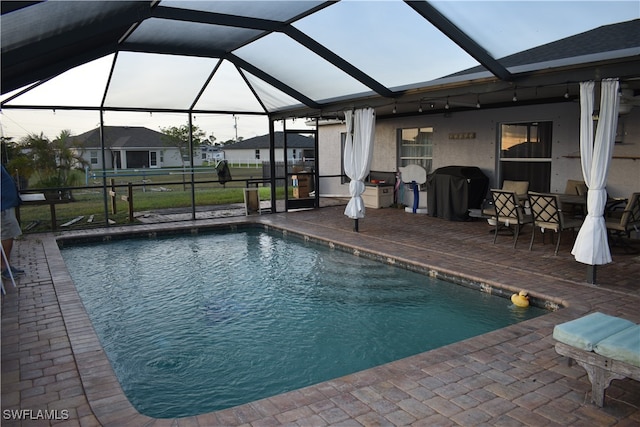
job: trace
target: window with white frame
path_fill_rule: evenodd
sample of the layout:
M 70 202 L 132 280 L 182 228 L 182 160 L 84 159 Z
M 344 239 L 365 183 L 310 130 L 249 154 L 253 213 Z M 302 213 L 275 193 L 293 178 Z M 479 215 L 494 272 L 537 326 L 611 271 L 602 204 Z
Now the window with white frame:
M 552 121 L 541 122 L 505 123 L 501 125 L 499 149 L 500 169 L 499 174 L 501 182 L 505 180 L 529 181 L 529 191 L 548 192 L 550 188 L 552 153 Z
M 407 128 L 398 130 L 398 166 L 403 167 L 412 164 L 416 164 L 422 166 L 428 173 L 431 172 L 433 157 L 433 127 L 424 127 L 420 128 Z
M 98 151 L 96 150 L 91 150 L 90 153 L 90 164 L 93 165 L 98 165 Z
M 258 160 L 260 159 L 260 151 L 261 150 L 257 149 L 255 151 L 255 159 Z

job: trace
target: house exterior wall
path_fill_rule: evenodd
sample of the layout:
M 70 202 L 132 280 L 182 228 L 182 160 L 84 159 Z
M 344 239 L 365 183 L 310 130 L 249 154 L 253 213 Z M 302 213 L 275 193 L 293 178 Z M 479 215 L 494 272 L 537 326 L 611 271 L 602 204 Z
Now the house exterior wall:
M 150 165 L 149 168 L 174 167 L 183 167 L 180 151 L 176 148 L 167 147 L 157 148 L 150 148 L 105 149 L 105 159 L 106 169 L 114 169 L 114 156 L 120 155 L 120 165 L 116 168 L 121 169 L 126 169 L 133 168 L 128 163 L 127 152 L 139 152 L 143 151 L 148 153 L 150 162 L 151 152 L 155 152 L 156 160 L 156 165 Z M 81 157 L 90 164 L 91 170 L 99 170 L 103 169 L 102 156 L 99 149 L 92 148 L 82 150 Z M 202 159 L 202 152 L 198 149 L 194 149 L 194 166 L 202 166 L 206 159 Z M 97 163 L 91 163 L 92 157 L 97 158 Z M 185 159 L 185 165 L 189 165 L 189 161 Z
M 256 149 L 231 149 L 223 150 L 225 154 L 225 157 L 229 163 L 249 163 L 256 162 L 260 163 L 269 161 L 269 148 L 259 148 L 261 158 L 257 159 L 255 153 Z M 288 148 L 287 152 L 288 152 L 287 160 L 294 160 L 294 150 L 295 150 L 295 160 L 302 159 L 303 149 L 295 149 Z M 275 150 L 275 162 L 284 162 L 283 149 L 281 148 Z
M 579 133 L 580 107 L 578 102 L 566 102 L 556 104 L 477 110 L 444 114 L 426 115 L 378 120 L 376 124 L 376 132 L 371 170 L 389 172 L 395 172 L 397 168 L 397 130 L 402 128 L 433 127 L 433 169 L 453 165 L 478 167 L 490 178 L 490 188 L 499 187 L 497 146 L 499 139 L 500 124 L 505 123 L 545 121 L 553 121 L 552 145 L 551 192 L 564 193 L 567 179 L 582 179 L 579 151 Z M 615 144 L 607 188 L 612 197 L 627 197 L 634 191 L 640 191 L 640 159 L 632 159 L 640 156 L 640 107 L 621 117 L 619 128 L 623 128 L 622 142 Z M 336 175 L 341 173 L 341 133 L 346 131 L 344 124 L 321 125 L 319 132 L 319 168 L 321 175 Z M 348 184 L 341 184 L 340 178 L 323 178 L 320 183 L 320 194 L 328 196 L 348 196 Z M 475 139 L 449 139 L 449 133 L 475 132 Z
M 158 152 L 158 158 L 160 158 L 160 151 L 162 151 L 162 162 L 159 167 L 182 167 L 183 163 L 179 149 L 175 148 L 171 148 L 163 147 L 165 148 L 153 150 Z M 194 161 L 199 160 L 200 158 L 200 153 L 194 153 Z M 186 165 L 190 164 L 187 159 L 184 163 Z

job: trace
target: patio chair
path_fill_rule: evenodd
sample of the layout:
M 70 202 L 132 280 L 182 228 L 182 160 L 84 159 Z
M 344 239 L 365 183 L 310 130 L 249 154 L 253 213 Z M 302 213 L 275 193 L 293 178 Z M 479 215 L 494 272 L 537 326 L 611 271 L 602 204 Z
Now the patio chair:
M 529 181 L 520 181 L 504 180 L 503 183 L 502 190 L 511 191 L 515 192 L 519 199 L 522 201 L 526 200 L 527 195 L 529 187 Z
M 515 192 L 521 205 L 526 199 L 529 186 L 529 181 L 521 181 L 503 180 L 502 190 Z M 489 206 L 482 209 L 482 213 L 485 217 L 489 216 L 492 217 L 496 216 L 494 206 Z
M 581 195 L 586 195 L 587 187 L 584 181 L 578 180 L 568 179 L 566 185 L 564 193 L 566 194 Z
M 630 248 L 630 245 L 624 239 L 624 237 L 630 238 L 632 229 L 636 231 L 636 233 L 640 233 L 640 193 L 633 193 L 628 200 L 625 208 L 622 212 L 621 218 L 617 219 L 609 217 L 605 219 L 607 231 L 610 239 L 626 248 Z
M 561 209 L 560 196 L 553 194 L 530 192 L 528 196 L 534 224 L 530 244 L 529 250 L 531 250 L 534 242 L 536 228 L 540 228 L 543 238 L 544 243 L 545 230 L 551 230 L 557 233 L 557 240 L 554 255 L 557 255 L 560 243 L 562 231 L 570 229 L 574 232 L 575 239 L 575 229 L 581 227 L 583 220 L 565 216 Z
M 569 179 L 568 178 L 565 189 L 564 194 L 572 195 L 576 195 L 583 196 L 586 200 L 586 195 L 588 189 L 584 181 Z M 566 202 L 561 204 L 563 211 L 567 214 L 571 214 L 571 216 L 579 216 L 584 218 L 586 215 L 586 208 L 584 204 L 568 203 Z
M 493 243 L 495 244 L 499 229 L 505 227 L 509 228 L 513 225 L 514 239 L 514 250 L 516 247 L 521 228 L 526 224 L 532 223 L 532 217 L 524 212 L 523 208 L 517 195 L 514 191 L 510 191 L 495 189 L 491 190 L 495 211 L 495 222 L 494 239 Z

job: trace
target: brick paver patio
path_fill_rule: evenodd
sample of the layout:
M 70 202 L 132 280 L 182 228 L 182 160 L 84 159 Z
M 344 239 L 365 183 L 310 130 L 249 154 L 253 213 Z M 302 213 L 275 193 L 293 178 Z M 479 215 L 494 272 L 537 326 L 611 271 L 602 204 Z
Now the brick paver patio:
M 613 263 L 598 267 L 597 285 L 586 284 L 586 266 L 575 262 L 569 252 L 573 243 L 568 231 L 557 257 L 553 255 L 554 245 L 537 241 L 529 252 L 530 229 L 523 234 L 515 251 L 510 236 L 499 236 L 495 246 L 486 222 L 451 222 L 393 209 L 367 210 L 367 216 L 359 223 L 360 233 L 352 232 L 353 222 L 344 216 L 342 206 L 280 214 L 110 228 L 103 230 L 28 235 L 16 242 L 12 259 L 27 271 L 15 290 L 5 281 L 8 293 L 2 300 L 2 426 L 236 426 L 322 426 L 329 425 L 352 426 L 477 426 L 579 426 L 640 425 L 640 383 L 630 380 L 614 380 L 607 391 L 606 407 L 600 408 L 590 403 L 591 388 L 585 370 L 555 353 L 551 336 L 554 325 L 596 310 L 640 323 L 640 256 L 614 249 Z M 412 263 L 435 273 L 482 285 L 483 290 L 507 295 L 524 288 L 535 298 L 565 307 L 520 324 L 348 376 L 229 409 L 182 419 L 153 419 L 138 413 L 125 398 L 63 263 L 56 241 L 56 237 L 135 232 L 150 233 L 169 228 L 192 229 L 210 226 L 227 226 L 250 221 L 361 252 L 372 252 L 387 262 Z

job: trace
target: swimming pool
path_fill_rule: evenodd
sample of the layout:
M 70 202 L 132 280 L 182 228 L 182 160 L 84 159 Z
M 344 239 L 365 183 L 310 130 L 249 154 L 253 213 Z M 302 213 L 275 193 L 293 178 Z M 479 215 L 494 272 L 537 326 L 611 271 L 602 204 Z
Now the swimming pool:
M 226 408 L 340 376 L 432 349 L 546 313 L 541 308 L 514 309 L 508 300 L 447 283 L 417 273 L 292 238 L 284 238 L 268 232 L 248 229 L 236 232 L 115 241 L 104 244 L 65 247 L 61 253 L 127 397 L 140 413 L 159 418 L 187 416 Z

